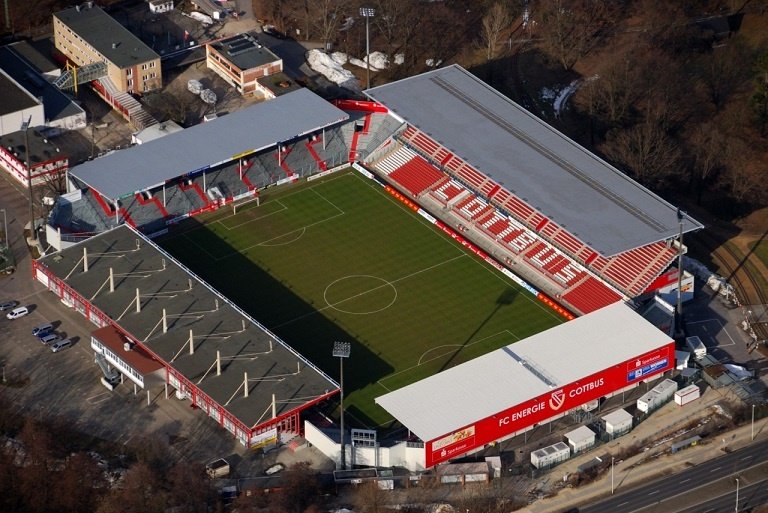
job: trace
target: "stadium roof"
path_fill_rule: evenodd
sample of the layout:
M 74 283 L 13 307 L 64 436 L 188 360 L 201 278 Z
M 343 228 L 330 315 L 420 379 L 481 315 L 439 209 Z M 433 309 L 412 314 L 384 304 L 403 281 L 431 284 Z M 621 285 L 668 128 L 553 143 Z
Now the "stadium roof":
M 571 383 L 672 342 L 670 338 L 657 329 L 623 303 L 619 302 L 587 315 L 573 320 L 487 354 L 377 398 L 376 402 L 422 440 L 427 441 L 468 425 L 550 391 L 554 388 Z
M 551 127 L 458 65 L 447 67 L 367 90 L 368 96 L 384 105 L 397 116 L 423 131 L 449 150 L 520 198 L 591 247 L 607 257 L 648 244 L 676 236 L 679 230 L 676 208 Z M 699 229 L 703 226 L 687 215 L 684 222 L 684 232 Z
M 160 185 L 169 180 L 205 169 L 301 136 L 348 119 L 348 115 L 307 89 L 301 89 L 275 99 L 253 105 L 247 108 L 137 146 L 132 147 L 80 165 L 70 170 L 70 174 L 112 200 Z
M 338 388 L 337 384 L 303 359 L 299 354 L 257 324 L 209 286 L 190 273 L 170 256 L 136 231 L 126 226 L 120 226 L 69 248 L 43 257 L 39 262 L 97 308 L 114 320 L 129 334 L 187 378 L 205 393 L 249 427 L 272 420 L 272 395 L 276 398 L 275 410 L 278 416 L 321 397 Z M 242 386 L 246 372 L 250 383 L 249 395 L 245 398 Z M 216 372 L 217 350 L 221 356 L 221 375 Z M 136 313 L 137 288 L 141 298 L 141 311 Z M 114 292 L 109 291 L 110 269 L 114 277 Z M 167 332 L 162 333 L 163 310 L 167 319 Z M 84 248 L 88 254 L 88 270 L 84 271 Z M 194 353 L 189 350 L 190 329 L 193 335 Z
M 59 11 L 53 15 L 60 20 L 87 43 L 103 56 L 115 65 L 121 68 L 125 68 L 160 58 L 158 54 L 99 7 L 84 4 Z

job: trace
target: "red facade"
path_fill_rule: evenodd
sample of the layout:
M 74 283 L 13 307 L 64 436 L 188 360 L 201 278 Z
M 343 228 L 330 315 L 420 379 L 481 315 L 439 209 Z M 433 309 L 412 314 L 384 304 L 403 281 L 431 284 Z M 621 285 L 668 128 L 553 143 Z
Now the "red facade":
M 644 379 L 664 372 L 674 367 L 674 341 L 657 349 L 603 370 L 590 376 L 507 409 L 426 443 L 425 447 L 427 468 L 456 457 L 544 421 L 588 402 L 613 393 Z

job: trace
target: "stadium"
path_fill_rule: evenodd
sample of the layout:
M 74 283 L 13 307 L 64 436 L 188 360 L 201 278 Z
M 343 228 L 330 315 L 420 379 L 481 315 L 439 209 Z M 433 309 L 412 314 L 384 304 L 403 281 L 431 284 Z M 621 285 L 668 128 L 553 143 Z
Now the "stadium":
M 35 262 L 35 276 L 100 327 L 112 326 L 133 349 L 165 368 L 165 378 L 137 385 L 171 387 L 206 411 L 247 446 L 258 447 L 300 434 L 333 459 L 342 451 L 338 430 L 317 415 L 339 391 L 338 360 L 330 354 L 334 341 L 350 341 L 353 348 L 346 369 L 344 409 L 353 426 L 348 461 L 358 464 L 424 469 L 552 420 L 585 403 L 612 395 L 674 368 L 674 342 L 624 303 L 651 290 L 681 250 L 678 235 L 702 228 L 700 224 L 525 111 L 457 65 L 367 90 L 370 101 L 326 101 L 303 89 L 207 123 L 74 167 L 68 174 L 68 193 L 58 200 L 46 230 L 58 252 Z M 248 323 L 259 333 L 232 344 L 232 327 L 219 327 L 219 300 L 237 311 L 243 331 Z M 258 383 L 243 399 L 254 403 L 258 417 L 231 411 L 232 397 L 251 389 L 248 383 Z M 173 280 L 148 279 L 156 269 L 175 269 Z M 260 356 L 268 340 L 270 356 L 285 350 L 278 363 Z M 214 297 L 185 296 L 182 291 L 207 289 Z M 239 393 L 217 382 L 240 383 Z

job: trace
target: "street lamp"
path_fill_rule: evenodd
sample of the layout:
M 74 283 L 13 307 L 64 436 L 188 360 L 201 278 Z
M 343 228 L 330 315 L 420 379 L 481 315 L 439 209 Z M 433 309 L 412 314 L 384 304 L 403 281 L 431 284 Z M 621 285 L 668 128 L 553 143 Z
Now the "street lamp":
M 753 441 L 755 436 L 754 433 L 754 429 L 755 409 L 755 404 L 753 404 L 752 407 L 751 427 L 751 440 Z
M 613 496 L 614 492 L 614 463 L 615 459 L 612 455 L 611 460 L 611 493 Z
M 345 459 L 344 426 L 344 386 L 343 363 L 344 359 L 349 357 L 351 348 L 351 344 L 348 342 L 344 342 L 334 341 L 332 356 L 339 358 L 340 362 L 340 450 L 340 466 L 341 470 L 346 470 Z
M 0 210 L 3 214 L 3 218 L 4 222 L 3 224 L 4 228 L 4 243 L 7 249 L 10 250 L 10 245 L 8 236 L 7 219 L 6 209 L 0 209 Z
M 367 68 L 366 79 L 367 85 L 366 89 L 370 89 L 370 59 L 369 36 L 369 18 L 374 17 L 375 13 L 375 9 L 368 7 L 361 7 L 359 11 L 360 15 L 365 18 L 366 22 L 366 58 Z
M 22 122 L 21 130 L 24 130 L 25 142 L 26 164 L 27 182 L 29 193 L 29 213 L 31 224 L 31 235 L 30 237 L 31 241 L 35 241 L 37 237 L 36 230 L 34 212 L 34 204 L 32 183 L 30 162 L 29 149 L 29 139 L 28 134 L 31 122 L 31 115 L 27 120 Z
M 735 512 L 738 513 L 738 508 L 739 490 L 739 477 L 735 478 L 736 482 L 736 495 L 735 508 Z

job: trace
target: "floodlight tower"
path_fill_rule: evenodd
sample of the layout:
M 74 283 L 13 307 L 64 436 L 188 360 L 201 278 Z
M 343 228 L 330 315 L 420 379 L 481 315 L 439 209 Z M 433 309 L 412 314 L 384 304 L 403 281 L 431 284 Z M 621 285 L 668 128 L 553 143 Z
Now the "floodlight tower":
M 333 347 L 333 356 L 339 358 L 340 362 L 340 450 L 340 470 L 346 470 L 345 457 L 344 424 L 344 384 L 343 363 L 344 359 L 350 357 L 351 344 L 348 342 L 343 342 L 335 341 Z
M 28 135 L 31 122 L 31 115 L 28 119 L 22 122 L 21 128 L 24 132 L 25 142 L 27 183 L 29 194 L 29 213 L 31 224 L 31 233 L 30 237 L 32 241 L 35 241 L 37 237 L 36 230 L 34 212 L 34 199 L 31 173 L 29 149 L 29 137 Z
M 367 65 L 366 82 L 367 84 L 366 89 L 370 89 L 370 52 L 369 41 L 370 43 L 369 34 L 369 19 L 375 16 L 375 9 L 368 7 L 361 7 L 359 11 L 360 15 L 365 18 L 366 22 L 366 61 Z
M 678 241 L 678 269 L 677 292 L 675 315 L 675 338 L 680 338 L 684 336 L 683 321 L 682 291 L 683 267 L 683 225 L 685 214 L 679 207 L 677 210 L 677 216 L 679 228 Z

